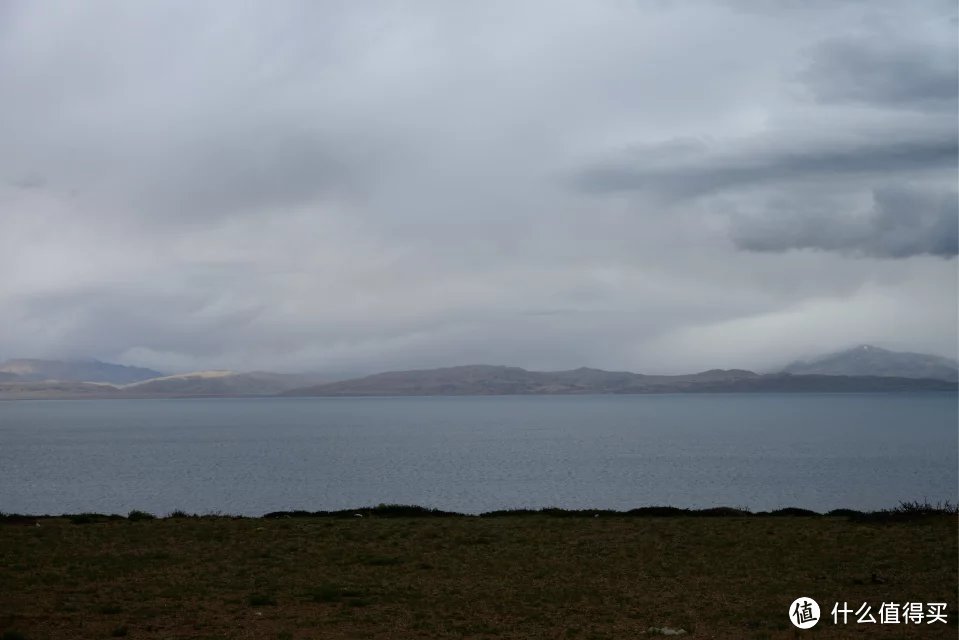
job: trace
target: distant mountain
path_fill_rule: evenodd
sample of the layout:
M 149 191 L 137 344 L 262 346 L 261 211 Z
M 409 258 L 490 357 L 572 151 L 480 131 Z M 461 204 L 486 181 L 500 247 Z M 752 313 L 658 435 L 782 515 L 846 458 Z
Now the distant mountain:
M 813 374 L 855 376 L 874 376 L 935 379 L 951 381 L 959 381 L 959 364 L 954 360 L 933 355 L 891 351 L 870 345 L 861 345 L 851 349 L 818 357 L 811 360 L 797 361 L 786 367 L 782 372 L 794 374 Z
M 482 395 L 586 392 L 596 388 L 623 388 L 628 386 L 636 379 L 636 374 L 624 372 L 610 372 L 586 368 L 552 373 L 529 371 L 516 367 L 485 365 L 467 365 L 437 369 L 387 372 L 356 379 L 292 390 L 282 394 L 290 396 L 333 395 Z
M 123 386 L 122 391 L 128 395 L 203 396 L 229 396 L 272 395 L 296 388 L 320 382 L 321 378 L 315 375 L 280 374 L 265 372 L 257 372 L 241 373 L 229 371 L 203 371 L 160 377 Z
M 116 364 L 101 362 L 97 360 L 69 361 L 30 359 L 14 359 L 0 364 L 0 373 L 13 374 L 21 381 L 89 382 L 115 384 L 127 384 L 161 376 L 162 373 L 151 369 L 125 366 Z
M 35 398 L 123 398 L 281 396 L 406 396 L 622 394 L 713 392 L 853 392 L 928 390 L 957 390 L 955 362 L 951 370 L 940 362 L 949 360 L 914 354 L 898 354 L 873 347 L 859 347 L 860 353 L 844 352 L 815 362 L 790 365 L 793 371 L 762 375 L 742 369 L 715 369 L 687 375 L 652 375 L 587 368 L 551 372 L 533 371 L 511 366 L 471 365 L 435 369 L 387 372 L 349 380 L 314 374 L 282 374 L 266 372 L 201 371 L 163 376 L 152 370 L 93 361 L 69 362 L 38 360 L 12 360 L 0 366 L 0 399 Z M 842 369 L 839 365 L 874 358 L 884 364 L 894 360 L 907 375 L 890 376 L 874 373 L 893 370 L 873 363 L 860 369 Z M 870 375 L 836 375 L 804 371 L 829 364 L 836 371 L 869 370 Z M 911 368 L 902 366 L 903 361 L 913 363 Z M 921 378 L 921 374 L 940 376 Z M 918 367 L 923 361 L 928 368 Z
M 712 370 L 695 374 L 666 376 L 606 371 L 586 368 L 554 372 L 537 372 L 515 367 L 479 365 L 435 369 L 390 372 L 354 379 L 291 390 L 280 394 L 286 396 L 433 396 L 456 395 L 600 394 L 678 393 L 687 392 L 749 392 L 832 391 L 855 392 L 907 390 L 955 390 L 956 384 L 945 381 L 887 377 L 772 374 L 761 375 L 745 370 Z
M 63 399 L 86 398 L 110 398 L 123 397 L 121 390 L 109 384 L 67 381 L 63 382 L 53 381 L 0 381 L 0 399 L 8 400 L 13 399 Z

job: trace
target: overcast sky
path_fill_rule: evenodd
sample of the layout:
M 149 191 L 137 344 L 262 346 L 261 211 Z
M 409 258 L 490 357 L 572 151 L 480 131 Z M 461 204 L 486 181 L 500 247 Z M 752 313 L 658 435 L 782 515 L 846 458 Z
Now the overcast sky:
M 632 1 L 203 2 L 4 1 L 0 10 L 0 357 L 91 357 L 173 371 L 219 368 L 295 371 L 365 371 L 472 363 L 508 364 L 544 370 L 585 366 L 669 373 L 720 367 L 774 368 L 793 358 L 863 343 L 955 356 L 957 341 L 957 18 L 955 1 Z

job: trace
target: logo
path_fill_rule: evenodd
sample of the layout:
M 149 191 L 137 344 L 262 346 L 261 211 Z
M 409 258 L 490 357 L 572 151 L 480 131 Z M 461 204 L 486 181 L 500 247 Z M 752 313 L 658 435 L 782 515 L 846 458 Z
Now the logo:
M 814 599 L 807 597 L 800 597 L 793 601 L 788 610 L 790 620 L 795 627 L 802 629 L 807 629 L 816 625 L 820 617 L 820 608 L 818 604 Z

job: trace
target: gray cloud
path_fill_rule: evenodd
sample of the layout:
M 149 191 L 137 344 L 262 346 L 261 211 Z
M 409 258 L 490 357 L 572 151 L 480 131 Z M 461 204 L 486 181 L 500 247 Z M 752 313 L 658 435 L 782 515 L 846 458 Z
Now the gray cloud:
M 820 43 L 813 48 L 809 65 L 801 76 L 818 100 L 826 102 L 845 102 L 876 103 L 915 108 L 939 107 L 955 111 L 959 73 L 959 45 L 954 37 L 940 44 L 933 41 L 905 41 L 893 33 L 883 38 L 867 37 L 833 38 Z
M 933 255 L 947 258 L 956 256 L 959 249 L 959 196 L 955 193 L 929 193 L 924 190 L 902 187 L 884 187 L 874 190 L 873 206 L 864 213 L 831 210 L 818 208 L 811 211 L 807 208 L 797 211 L 795 207 L 767 211 L 764 216 L 735 219 L 732 237 L 738 247 L 747 251 L 780 252 L 795 249 L 810 249 L 841 252 L 856 255 L 883 258 L 903 258 L 920 255 Z
M 555 3 L 544 0 L 415 3 L 285 0 L 271 5 L 211 3 L 14 2 L 0 5 L 0 356 L 90 356 L 171 370 L 225 367 L 347 371 L 488 361 L 549 369 L 583 365 L 653 371 L 770 366 L 810 353 L 868 341 L 954 355 L 956 290 L 954 217 L 957 131 L 946 74 L 954 65 L 955 7 L 943 1 L 741 3 L 736 1 Z
M 46 182 L 44 178 L 34 173 L 30 173 L 19 178 L 11 180 L 10 184 L 15 187 L 22 189 L 37 189 L 46 186 Z
M 745 136 L 723 136 L 721 131 L 654 142 L 637 141 L 571 172 L 567 185 L 594 196 L 628 198 L 637 212 L 656 210 L 667 216 L 698 207 L 724 223 L 736 249 L 758 252 L 782 252 L 792 249 L 831 251 L 851 257 L 900 258 L 923 255 L 956 256 L 956 199 L 954 186 L 959 154 L 955 113 L 959 91 L 959 48 L 954 37 L 955 9 L 947 4 L 930 3 L 914 23 L 887 4 L 873 4 L 874 12 L 857 3 L 833 3 L 834 34 L 797 50 L 796 75 L 784 69 L 784 77 L 798 78 L 815 99 L 814 106 L 799 99 L 775 119 Z M 767 11 L 742 3 L 732 3 L 738 10 L 766 15 L 780 13 L 802 21 L 804 16 L 822 11 L 825 5 L 804 3 Z
M 365 175 L 376 164 L 376 155 L 356 148 L 352 140 L 337 140 L 333 135 L 322 137 L 308 131 L 285 130 L 281 127 L 268 128 L 260 126 L 218 132 L 216 139 L 201 139 L 187 148 L 187 153 L 172 166 L 158 167 L 160 173 L 132 200 L 141 212 L 155 212 L 167 218 L 183 215 L 204 218 L 235 215 L 268 207 L 290 207 L 325 197 L 346 197 L 364 190 Z
M 760 187 L 772 184 L 814 180 L 835 181 L 876 174 L 904 174 L 956 167 L 959 148 L 954 129 L 897 140 L 895 134 L 889 139 L 844 140 L 838 139 L 821 140 L 813 143 L 798 141 L 788 147 L 774 140 L 760 140 L 758 144 L 695 145 L 670 143 L 645 147 L 630 151 L 622 161 L 586 169 L 574 178 L 575 184 L 590 192 L 640 191 L 676 197 L 696 197 L 728 189 Z

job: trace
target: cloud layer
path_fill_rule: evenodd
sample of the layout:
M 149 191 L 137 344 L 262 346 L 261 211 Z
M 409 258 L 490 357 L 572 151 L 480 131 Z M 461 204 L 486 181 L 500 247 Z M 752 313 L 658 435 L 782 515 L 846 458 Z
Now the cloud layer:
M 732 236 L 737 246 L 745 250 L 779 252 L 797 249 L 809 249 L 841 252 L 849 255 L 882 258 L 903 258 L 925 254 L 948 258 L 955 257 L 959 249 L 956 209 L 957 192 L 898 187 L 879 187 L 873 191 L 873 203 L 866 211 L 857 215 L 836 215 L 838 204 L 827 202 L 816 205 L 811 198 L 793 203 L 783 203 L 774 214 L 737 220 Z
M 202 368 L 357 371 L 479 362 L 554 369 L 584 365 L 668 372 L 724 366 L 773 367 L 796 357 L 862 342 L 956 355 L 957 85 L 956 9 L 953 2 L 695 2 L 620 1 L 557 6 L 549 1 L 397 4 L 384 2 L 287 2 L 261 7 L 217 3 L 3 3 L 0 18 L 0 356 L 98 357 L 173 371 Z

